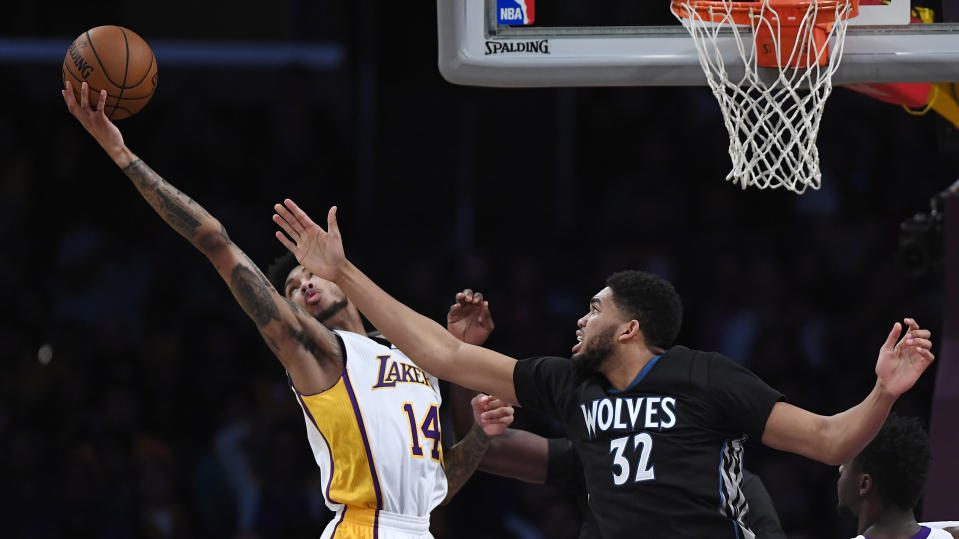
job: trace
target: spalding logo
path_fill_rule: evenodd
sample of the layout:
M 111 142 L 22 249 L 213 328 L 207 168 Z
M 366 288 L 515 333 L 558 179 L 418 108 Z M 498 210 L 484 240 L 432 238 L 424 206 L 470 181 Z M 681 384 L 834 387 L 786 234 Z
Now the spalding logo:
M 78 48 L 81 47 L 85 48 L 88 42 L 84 41 L 79 43 L 79 47 L 77 42 L 74 42 L 71 46 L 68 52 L 77 70 L 85 81 L 95 69 L 92 65 L 88 64 L 81 54 Z

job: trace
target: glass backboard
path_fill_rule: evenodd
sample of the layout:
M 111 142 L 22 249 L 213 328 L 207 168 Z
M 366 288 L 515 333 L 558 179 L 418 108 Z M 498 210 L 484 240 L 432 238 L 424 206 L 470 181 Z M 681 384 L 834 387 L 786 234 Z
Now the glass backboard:
M 669 14 L 669 0 L 628 0 L 596 2 L 588 0 L 438 0 L 439 70 L 448 81 L 456 84 L 503 87 L 689 85 L 705 85 L 705 78 L 690 34 Z M 852 20 L 839 69 L 832 78 L 835 84 L 903 82 L 959 82 L 959 23 L 909 24 L 910 0 L 861 0 L 860 15 Z M 720 37 L 725 64 L 735 70 L 736 44 L 732 36 Z

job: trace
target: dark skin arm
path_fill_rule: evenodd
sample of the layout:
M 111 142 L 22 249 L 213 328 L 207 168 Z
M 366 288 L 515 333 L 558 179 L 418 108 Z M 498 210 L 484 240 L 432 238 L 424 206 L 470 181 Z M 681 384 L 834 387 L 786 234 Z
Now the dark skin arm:
M 478 467 L 481 471 L 530 483 L 542 484 L 546 482 L 548 463 L 548 439 L 526 431 L 508 428 L 501 435 L 491 439 Z M 459 438 L 470 426 L 470 400 L 476 392 L 451 384 L 450 389 L 450 408 L 455 436 Z
M 304 393 L 318 393 L 330 387 L 339 377 L 343 362 L 338 341 L 334 334 L 274 289 L 263 274 L 230 239 L 223 225 L 198 204 L 164 179 L 126 147 L 120 131 L 104 114 L 106 91 L 101 91 L 96 111 L 89 106 L 87 83 L 82 83 L 80 104 L 76 102 L 70 81 L 62 94 L 69 111 L 93 137 L 128 177 L 143 198 L 169 226 L 186 239 L 209 259 L 246 313 L 255 324 L 267 344 L 288 371 L 297 389 Z
M 448 492 L 443 504 L 448 503 L 476 470 L 492 440 L 498 439 L 513 421 L 513 409 L 501 400 L 485 395 L 476 395 L 471 402 L 475 422 L 465 437 L 450 449 L 445 460 L 445 469 L 448 482 Z

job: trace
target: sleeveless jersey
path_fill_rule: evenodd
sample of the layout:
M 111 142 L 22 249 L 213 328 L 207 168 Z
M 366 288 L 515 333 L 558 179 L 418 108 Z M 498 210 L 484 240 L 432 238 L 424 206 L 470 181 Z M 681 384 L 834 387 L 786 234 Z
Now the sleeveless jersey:
M 344 331 L 335 331 L 343 347 L 344 367 L 342 375 L 332 387 L 319 394 L 303 396 L 293 388 L 304 412 L 307 434 L 317 464 L 321 473 L 326 505 L 337 514 L 327 531 L 332 536 L 337 536 L 335 528 L 344 518 L 366 520 L 375 529 L 386 523 L 379 517 L 390 518 L 394 515 L 424 518 L 446 497 L 447 485 L 443 464 L 439 411 L 441 400 L 438 380 L 418 367 L 397 348 L 385 346 L 367 337 Z

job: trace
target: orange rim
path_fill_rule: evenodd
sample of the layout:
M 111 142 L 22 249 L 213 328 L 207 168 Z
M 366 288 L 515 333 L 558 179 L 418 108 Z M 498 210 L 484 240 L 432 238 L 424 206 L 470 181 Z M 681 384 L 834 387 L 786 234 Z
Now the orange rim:
M 739 1 L 729 2 L 721 0 L 671 0 L 671 10 L 677 16 L 687 18 L 691 16 L 690 10 L 698 14 L 701 20 L 720 23 L 732 21 L 738 25 L 753 26 L 755 18 L 760 16 L 769 21 L 775 21 L 778 15 L 782 26 L 799 26 L 810 9 L 817 8 L 816 25 L 835 22 L 837 9 L 841 5 L 850 5 L 847 18 L 855 17 L 858 13 L 859 0 L 769 0 L 768 3 L 763 1 Z

